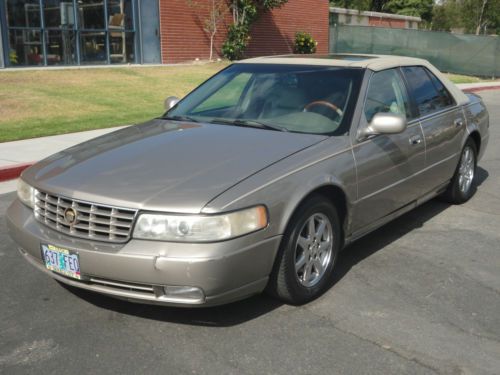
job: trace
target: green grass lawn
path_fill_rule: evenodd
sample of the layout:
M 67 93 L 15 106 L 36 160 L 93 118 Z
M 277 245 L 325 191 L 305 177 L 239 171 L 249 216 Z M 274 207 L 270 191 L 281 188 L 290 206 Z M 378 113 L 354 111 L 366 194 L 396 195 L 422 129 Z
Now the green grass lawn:
M 457 84 L 466 83 L 475 83 L 489 81 L 482 78 L 477 77 L 473 76 L 461 75 L 457 74 L 447 73 L 447 77 L 453 82 Z
M 163 114 L 163 100 L 170 95 L 182 97 L 210 76 L 225 67 L 227 63 L 217 63 L 182 66 L 148 67 L 126 67 L 103 69 L 76 69 L 66 70 L 8 71 L 0 72 L 0 142 L 116 126 L 142 122 L 159 115 Z M 477 82 L 480 78 L 455 75 L 448 75 L 456 83 Z
M 16 71 L 0 72 L 0 142 L 95 129 L 142 122 L 162 114 L 164 98 L 173 95 L 182 97 L 210 76 L 225 67 L 228 63 L 213 63 L 200 65 L 157 67 L 126 67 L 103 69 Z

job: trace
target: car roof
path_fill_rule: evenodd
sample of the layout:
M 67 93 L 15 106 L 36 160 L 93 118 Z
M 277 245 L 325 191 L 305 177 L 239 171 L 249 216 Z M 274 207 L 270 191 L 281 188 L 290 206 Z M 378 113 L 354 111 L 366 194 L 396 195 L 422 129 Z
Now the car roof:
M 416 58 L 402 56 L 382 55 L 358 54 L 330 54 L 320 55 L 281 55 L 261 57 L 252 58 L 239 61 L 238 63 L 281 64 L 294 65 L 319 65 L 324 66 L 347 67 L 367 68 L 372 70 L 377 71 L 399 66 L 420 65 L 426 65 L 429 63 L 425 60 Z
M 440 79 L 459 105 L 463 105 L 469 103 L 469 98 L 443 74 L 439 70 L 426 60 L 417 58 L 403 56 L 389 55 L 353 54 L 310 54 L 306 55 L 280 55 L 263 57 L 259 57 L 242 60 L 234 63 L 257 64 L 306 65 L 358 68 L 369 69 L 373 71 L 377 71 L 404 66 L 424 66 Z

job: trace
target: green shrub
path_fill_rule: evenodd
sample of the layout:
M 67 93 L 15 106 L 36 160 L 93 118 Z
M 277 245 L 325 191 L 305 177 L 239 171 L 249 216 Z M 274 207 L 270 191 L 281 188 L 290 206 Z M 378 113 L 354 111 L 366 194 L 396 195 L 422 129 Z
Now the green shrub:
M 222 47 L 222 52 L 225 57 L 230 60 L 238 60 L 243 58 L 243 55 L 246 48 L 250 39 L 248 28 L 246 25 L 241 25 L 233 24 L 229 26 L 227 38 Z
M 309 33 L 300 31 L 296 33 L 295 38 L 294 52 L 297 54 L 312 54 L 316 52 L 316 48 L 318 43 L 314 39 Z

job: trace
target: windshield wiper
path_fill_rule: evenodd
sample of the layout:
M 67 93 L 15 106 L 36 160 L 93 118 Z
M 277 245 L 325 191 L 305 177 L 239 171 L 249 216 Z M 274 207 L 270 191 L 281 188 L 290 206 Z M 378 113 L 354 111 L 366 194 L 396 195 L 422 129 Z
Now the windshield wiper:
M 219 124 L 236 125 L 234 126 L 250 127 L 277 131 L 288 132 L 287 128 L 276 125 L 265 123 L 259 121 L 251 120 L 242 120 L 238 119 L 232 120 L 215 118 L 209 123 Z
M 172 116 L 168 116 L 162 117 L 162 119 L 178 121 L 184 121 L 195 122 L 199 122 L 199 121 L 189 116 L 176 115 Z

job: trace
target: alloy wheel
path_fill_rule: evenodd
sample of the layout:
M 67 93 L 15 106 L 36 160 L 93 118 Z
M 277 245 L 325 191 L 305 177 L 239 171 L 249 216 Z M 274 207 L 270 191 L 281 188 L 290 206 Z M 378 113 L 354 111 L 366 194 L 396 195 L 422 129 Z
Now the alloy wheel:
M 471 147 L 467 146 L 463 150 L 460 163 L 459 170 L 458 180 L 459 188 L 462 194 L 467 194 L 472 184 L 474 178 L 475 168 L 475 159 L 474 152 Z
M 300 284 L 305 287 L 311 287 L 317 284 L 323 277 L 327 269 L 329 264 L 332 260 L 333 244 L 334 246 L 332 225 L 327 216 L 321 213 L 315 213 L 307 219 L 299 233 L 296 243 L 295 250 L 295 268 L 296 276 Z

